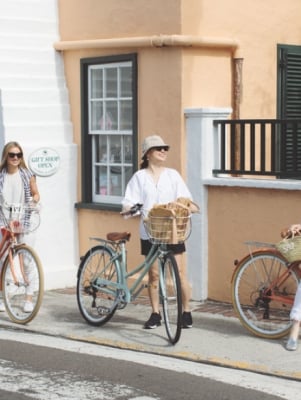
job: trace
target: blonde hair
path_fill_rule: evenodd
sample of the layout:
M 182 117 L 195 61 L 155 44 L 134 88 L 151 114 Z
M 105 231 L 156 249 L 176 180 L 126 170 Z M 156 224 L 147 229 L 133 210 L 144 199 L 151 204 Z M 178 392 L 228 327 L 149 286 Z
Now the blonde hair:
M 0 172 L 4 169 L 8 168 L 7 167 L 7 163 L 8 153 L 9 153 L 11 148 L 16 147 L 19 149 L 22 154 L 22 158 L 21 156 L 19 167 L 22 168 L 28 169 L 28 168 L 25 162 L 22 148 L 18 142 L 12 141 L 10 142 L 8 142 L 4 147 L 2 152 L 2 156 L 0 166 Z

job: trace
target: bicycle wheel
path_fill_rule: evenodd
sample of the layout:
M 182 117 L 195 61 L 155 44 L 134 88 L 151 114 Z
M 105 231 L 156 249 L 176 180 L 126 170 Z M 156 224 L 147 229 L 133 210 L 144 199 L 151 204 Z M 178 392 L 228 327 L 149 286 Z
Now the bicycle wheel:
M 163 312 L 166 330 L 169 341 L 173 344 L 177 343 L 180 338 L 181 332 L 182 303 L 181 288 L 177 263 L 173 254 L 169 252 L 164 258 L 161 269 L 160 288 L 160 301 L 163 307 Z
M 87 252 L 79 267 L 77 285 L 77 300 L 80 312 L 86 321 L 90 324 L 95 326 L 99 326 L 110 320 L 114 314 L 118 305 L 119 291 L 115 285 L 119 282 L 119 269 L 115 261 L 111 261 L 113 251 L 106 247 L 100 245 L 94 247 Z
M 298 284 L 298 278 L 293 270 L 289 271 L 285 260 L 278 255 L 268 251 L 262 251 L 245 258 L 234 274 L 232 282 L 232 298 L 234 307 L 243 326 L 255 335 L 263 338 L 276 339 L 287 335 L 291 327 L 290 312 Z
M 20 324 L 25 324 L 29 322 L 35 317 L 39 310 L 41 305 L 44 292 L 44 275 L 40 260 L 34 250 L 30 247 L 23 244 L 15 247 L 12 251 L 12 264 L 8 255 L 3 265 L 2 278 L 2 288 L 4 301 L 9 318 L 14 322 Z M 24 307 L 26 300 L 32 301 L 33 306 L 32 311 L 28 312 L 28 308 L 25 312 Z

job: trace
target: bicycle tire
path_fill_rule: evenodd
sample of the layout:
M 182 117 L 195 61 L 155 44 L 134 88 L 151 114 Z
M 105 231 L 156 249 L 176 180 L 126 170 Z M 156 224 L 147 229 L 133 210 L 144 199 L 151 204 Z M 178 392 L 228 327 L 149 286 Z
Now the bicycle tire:
M 279 255 L 272 251 L 264 250 L 253 254 L 245 258 L 237 268 L 233 276 L 232 283 L 232 299 L 234 308 L 243 326 L 250 332 L 258 337 L 270 339 L 278 339 L 287 335 L 291 327 L 290 312 L 292 304 L 285 303 L 286 299 L 293 301 L 298 285 L 298 278 L 295 272 L 292 270 L 288 273 L 284 282 L 277 284 L 277 280 L 281 274 L 287 272 L 287 262 Z M 271 297 L 269 297 L 273 294 L 284 297 L 285 301 Z
M 176 344 L 179 340 L 181 335 L 182 321 L 181 322 L 182 314 L 182 300 L 180 279 L 176 259 L 172 253 L 168 253 L 164 258 L 163 262 L 161 265 L 160 290 L 160 301 L 162 305 L 166 332 L 169 340 L 172 344 Z
M 98 245 L 89 250 L 84 257 L 79 267 L 77 283 L 77 300 L 80 312 L 83 317 L 90 325 L 97 326 L 101 326 L 110 320 L 114 314 L 118 305 L 119 291 L 114 285 L 110 286 L 108 282 L 119 283 L 120 279 L 120 273 L 116 261 L 110 262 L 114 252 L 106 246 Z M 97 280 L 105 279 L 107 284 L 97 284 Z
M 35 251 L 28 245 L 23 244 L 15 247 L 12 251 L 13 266 L 11 266 L 9 255 L 6 258 L 3 266 L 2 275 L 2 285 L 3 297 L 7 313 L 10 319 L 17 324 L 25 324 L 31 321 L 37 314 L 40 308 L 42 302 L 44 291 L 44 275 L 41 262 Z M 29 294 L 32 295 L 32 300 L 33 308 L 31 312 L 24 311 L 24 306 L 26 298 Z

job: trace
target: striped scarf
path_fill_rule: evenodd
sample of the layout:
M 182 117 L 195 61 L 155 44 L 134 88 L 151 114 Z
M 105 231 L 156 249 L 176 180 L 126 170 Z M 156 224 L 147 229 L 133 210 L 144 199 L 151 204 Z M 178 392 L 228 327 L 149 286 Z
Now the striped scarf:
M 22 168 L 19 168 L 19 172 L 23 183 L 25 199 L 25 203 L 29 202 L 32 195 L 31 193 L 30 186 L 30 180 L 33 175 L 33 174 L 30 170 Z M 3 188 L 5 176 L 7 174 L 7 170 L 4 168 L 0 173 L 0 194 L 3 192 Z
M 30 180 L 32 176 L 34 176 L 32 172 L 30 170 L 22 168 L 19 168 L 19 171 L 23 185 L 24 189 L 24 193 L 25 203 L 29 203 L 32 195 L 30 187 Z M 2 194 L 3 190 L 5 175 L 7 174 L 7 170 L 4 168 L 0 173 L 0 194 Z M 27 211 L 22 219 L 23 219 L 23 223 L 24 227 L 28 228 L 30 224 L 30 220 L 31 212 Z M 0 223 L 3 224 L 2 218 L 0 218 Z

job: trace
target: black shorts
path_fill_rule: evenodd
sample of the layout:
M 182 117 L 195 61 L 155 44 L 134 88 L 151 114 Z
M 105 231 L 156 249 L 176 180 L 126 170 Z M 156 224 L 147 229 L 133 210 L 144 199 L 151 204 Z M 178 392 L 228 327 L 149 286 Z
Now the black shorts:
M 185 243 L 181 243 L 177 244 L 169 244 L 167 245 L 167 249 L 172 251 L 175 254 L 180 254 L 184 252 L 185 252 L 186 248 L 185 247 Z M 148 240 L 141 240 L 143 239 L 140 240 L 141 244 L 141 254 L 145 256 L 148 254 L 152 246 L 152 243 Z

